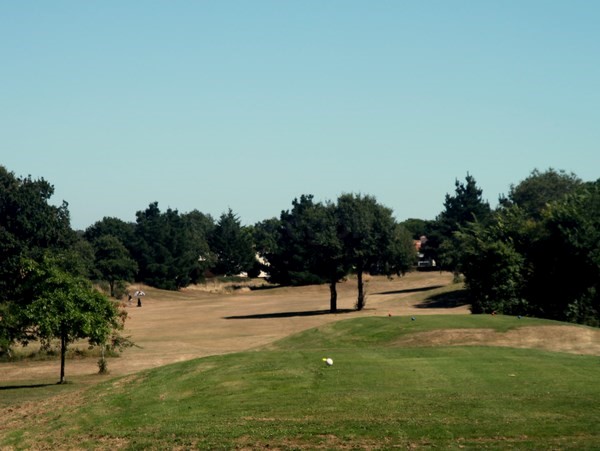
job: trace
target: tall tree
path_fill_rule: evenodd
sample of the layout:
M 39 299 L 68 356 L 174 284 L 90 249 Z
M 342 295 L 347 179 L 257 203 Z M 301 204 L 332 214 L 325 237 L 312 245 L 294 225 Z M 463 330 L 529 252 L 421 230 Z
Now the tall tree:
M 112 217 L 105 217 L 101 220 L 96 222 L 85 230 L 83 235 L 85 239 L 92 243 L 100 237 L 108 235 L 115 237 L 131 252 L 135 247 L 135 233 L 136 223 L 126 222 L 118 218 Z
M 566 319 L 600 327 L 600 180 L 595 182 L 583 184 L 576 190 L 559 201 L 551 203 L 545 209 L 542 222 L 544 233 L 536 240 L 530 257 L 534 270 L 531 277 L 528 295 L 544 317 L 562 320 Z
M 345 261 L 356 270 L 358 296 L 356 305 L 358 310 L 362 310 L 365 305 L 365 298 L 363 278 L 363 274 L 375 268 L 392 268 L 385 264 L 384 258 L 394 254 L 388 250 L 394 245 L 396 234 L 396 223 L 392 215 L 391 209 L 378 204 L 375 197 L 351 194 L 343 194 L 338 198 L 336 212 L 338 224 L 338 235 L 345 251 Z
M 349 272 L 342 244 L 337 233 L 337 219 L 335 205 L 314 202 L 312 195 L 303 195 L 298 199 L 294 199 L 291 210 L 282 211 L 279 220 L 261 224 L 261 248 L 267 250 L 265 254 L 269 264 L 270 280 L 276 283 L 298 285 L 318 283 L 328 283 L 330 288 L 330 312 L 337 312 L 337 283 Z
M 64 201 L 60 207 L 48 204 L 54 192 L 54 187 L 43 179 L 34 180 L 30 177 L 21 178 L 8 171 L 4 166 L 0 166 L 0 340 L 0 352 L 8 350 L 10 344 L 24 337 L 28 326 L 26 317 L 22 313 L 24 307 L 31 301 L 24 292 L 22 284 L 23 262 L 27 259 L 40 259 L 47 251 L 62 252 L 69 248 L 77 239 L 70 227 L 68 206 Z
M 582 181 L 573 173 L 567 173 L 563 170 L 556 171 L 552 167 L 542 173 L 538 169 L 534 169 L 529 176 L 516 185 L 511 185 L 508 197 L 500 196 L 500 204 L 504 206 L 517 205 L 522 209 L 531 217 L 536 220 L 540 220 L 545 209 L 550 203 L 562 200 L 567 194 L 571 193 L 581 185 Z
M 453 234 L 472 222 L 478 221 L 484 223 L 489 219 L 491 212 L 489 203 L 482 198 L 483 191 L 478 187 L 473 176 L 467 173 L 465 183 L 455 180 L 455 195 L 446 194 L 443 211 L 439 214 L 427 237 L 428 239 L 426 252 L 432 254 L 434 258 L 441 262 L 443 267 L 456 272 L 458 267 L 458 260 L 460 251 L 459 244 Z
M 204 274 L 207 269 L 214 265 L 215 261 L 208 242 L 215 227 L 215 223 L 213 217 L 196 210 L 182 215 L 183 225 L 189 241 L 193 247 L 193 251 L 198 257 L 198 263 L 190 274 L 190 283 L 196 283 L 204 279 Z
M 214 270 L 217 274 L 234 275 L 244 272 L 248 272 L 254 265 L 256 259 L 250 230 L 242 226 L 239 218 L 230 208 L 227 213 L 222 214 L 213 231 L 209 241 L 212 252 L 216 254 L 216 263 Z
M 159 288 L 174 290 L 189 285 L 198 273 L 200 265 L 200 251 L 198 243 L 194 242 L 192 234 L 185 221 L 176 210 L 168 209 L 162 214 L 156 201 L 144 211 L 138 211 L 134 239 L 135 245 L 132 254 L 139 267 L 138 277 L 140 281 Z

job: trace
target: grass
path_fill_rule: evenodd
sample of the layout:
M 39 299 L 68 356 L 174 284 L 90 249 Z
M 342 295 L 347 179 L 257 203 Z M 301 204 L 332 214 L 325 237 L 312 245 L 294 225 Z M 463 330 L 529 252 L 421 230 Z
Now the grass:
M 28 448 L 43 444 L 51 448 L 161 449 L 174 448 L 230 449 L 234 448 L 333 449 L 441 448 L 448 449 L 597 449 L 600 442 L 600 365 L 596 357 L 507 348 L 473 347 L 403 348 L 393 345 L 402 335 L 441 328 L 492 328 L 502 332 L 523 324 L 514 317 L 454 316 L 400 317 L 372 317 L 342 321 L 297 334 L 262 350 L 198 359 L 103 382 L 82 392 L 60 392 L 60 405 L 52 405 L 35 418 L 34 428 L 30 419 L 19 419 L 7 430 L 0 429 L 0 447 Z M 321 358 L 332 357 L 335 365 L 327 367 Z M 527 319 L 527 325 L 546 324 L 550 322 Z M 40 387 L 46 393 L 52 387 Z

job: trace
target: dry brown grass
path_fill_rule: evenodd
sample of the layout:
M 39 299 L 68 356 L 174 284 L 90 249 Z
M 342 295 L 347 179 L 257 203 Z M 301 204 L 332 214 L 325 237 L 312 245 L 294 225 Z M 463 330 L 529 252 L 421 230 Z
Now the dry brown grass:
M 329 286 L 292 287 L 252 290 L 231 290 L 223 286 L 211 285 L 190 287 L 175 293 L 136 285 L 133 290 L 144 289 L 143 308 L 137 308 L 134 303 L 126 308 L 129 314 L 125 332 L 138 346 L 127 349 L 121 357 L 109 359 L 110 376 L 129 374 L 145 369 L 204 356 L 242 351 L 262 346 L 294 333 L 330 322 L 358 316 L 378 315 L 469 314 L 468 306 L 440 307 L 435 305 L 424 308 L 422 302 L 430 293 L 436 293 L 452 283 L 452 275 L 448 273 L 430 272 L 416 272 L 400 278 L 368 277 L 366 282 L 367 308 L 360 312 L 353 311 L 356 298 L 356 281 L 352 279 L 338 285 L 338 308 L 345 313 L 323 314 L 329 307 Z M 447 343 L 449 339 L 459 344 L 483 343 L 546 348 L 579 353 L 586 345 L 595 354 L 600 355 L 600 331 L 564 326 L 559 330 L 538 327 L 507 334 L 497 334 L 487 331 L 474 338 L 473 331 L 463 331 L 462 337 L 448 336 L 449 332 L 440 331 L 425 337 L 409 337 L 408 340 Z M 12 363 L 0 363 L 0 381 L 34 380 L 55 377 L 58 372 L 58 363 L 54 361 L 29 361 Z M 96 374 L 98 370 L 96 357 L 69 361 L 66 368 L 67 376 Z

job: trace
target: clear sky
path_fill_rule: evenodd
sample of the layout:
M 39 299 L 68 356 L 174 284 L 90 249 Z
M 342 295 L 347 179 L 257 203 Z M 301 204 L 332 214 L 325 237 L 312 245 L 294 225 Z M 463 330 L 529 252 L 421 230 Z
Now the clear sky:
M 220 1 L 182 0 L 22 1 L 0 0 L 0 163 L 18 176 L 42 177 L 55 186 L 54 203 L 68 202 L 74 229 L 83 229 L 108 215 L 134 222 L 135 213 L 157 200 L 162 211 L 170 207 L 183 213 L 196 209 L 217 218 L 230 207 L 246 225 L 276 216 L 302 194 L 313 194 L 317 200 L 332 200 L 347 192 L 370 194 L 394 211 L 397 220 L 412 218 L 432 219 L 443 209 L 444 195 L 454 192 L 454 181 L 471 173 L 493 207 L 499 196 L 536 169 L 559 168 L 589 181 L 600 178 L 600 2 L 569 0 L 311 1 Z

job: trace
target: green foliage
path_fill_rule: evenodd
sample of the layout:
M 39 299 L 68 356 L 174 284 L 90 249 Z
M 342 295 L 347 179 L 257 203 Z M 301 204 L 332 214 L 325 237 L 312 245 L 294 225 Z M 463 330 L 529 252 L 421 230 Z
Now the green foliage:
M 291 210 L 282 212 L 276 231 L 271 236 L 272 241 L 266 240 L 272 250 L 265 255 L 269 262 L 270 280 L 276 283 L 299 285 L 307 284 L 328 283 L 330 287 L 330 310 L 334 313 L 337 309 L 337 282 L 346 275 L 349 269 L 337 231 L 338 224 L 334 205 L 314 202 L 312 195 L 303 195 L 298 199 L 293 200 Z
M 500 197 L 500 203 L 505 206 L 517 205 L 522 209 L 531 217 L 536 220 L 541 219 L 544 211 L 548 205 L 553 202 L 560 201 L 568 194 L 572 192 L 580 186 L 582 182 L 575 174 L 567 174 L 564 170 L 558 171 L 550 168 L 543 173 L 536 169 L 525 179 L 516 185 L 511 185 L 508 197 Z
M 335 211 L 333 206 L 314 201 L 312 195 L 303 195 L 298 199 L 294 199 L 291 210 L 282 211 L 276 237 L 276 243 L 271 247 L 279 251 L 266 253 L 270 264 L 271 279 L 277 283 L 299 285 L 309 283 L 336 282 L 345 275 L 347 270 L 344 266 L 341 243 L 337 235 Z
M 426 248 L 421 250 L 430 258 L 434 258 L 445 270 L 458 271 L 460 255 L 460 244 L 456 239 L 454 234 L 473 222 L 485 223 L 490 216 L 491 212 L 488 202 L 483 200 L 482 191 L 477 185 L 473 176 L 467 174 L 464 184 L 455 180 L 455 192 L 453 196 L 446 194 L 443 211 L 437 217 L 427 234 L 428 241 Z
M 104 217 L 102 220 L 98 221 L 84 231 L 84 237 L 88 242 L 93 242 L 103 236 L 111 236 L 116 237 L 129 251 L 134 247 L 135 223 L 128 223 L 118 218 L 108 217 Z
M 428 227 L 431 221 L 415 218 L 410 218 L 400 223 L 411 235 L 412 239 L 418 240 L 422 235 L 427 235 Z
M 95 269 L 100 280 L 104 280 L 108 282 L 110 286 L 110 296 L 115 297 L 115 290 L 116 284 L 120 281 L 132 281 L 137 271 L 138 267 L 136 263 L 130 256 L 128 251 L 118 238 L 111 235 L 103 235 L 94 240 L 95 256 Z
M 487 225 L 474 224 L 461 230 L 454 237 L 460 245 L 460 268 L 464 273 L 474 312 L 494 310 L 507 313 L 526 313 L 546 318 L 572 321 L 592 325 L 600 325 L 600 189 L 600 181 L 582 184 L 573 177 L 555 173 L 541 174 L 535 172 L 524 185 L 514 188 L 516 202 L 504 202 Z M 526 197 L 525 192 L 533 195 L 534 187 L 539 187 L 543 180 L 544 205 L 540 196 Z M 564 183 L 557 183 L 561 190 L 546 187 L 559 176 Z
M 391 210 L 381 205 L 371 196 L 347 194 L 339 198 L 337 204 L 314 202 L 312 195 L 303 195 L 292 202 L 292 209 L 281 213 L 279 220 L 274 219 L 258 224 L 254 229 L 259 251 L 269 262 L 268 270 L 271 282 L 287 285 L 298 285 L 316 283 L 328 283 L 330 287 L 330 304 L 332 312 L 337 309 L 337 296 L 336 283 L 352 270 L 356 271 L 358 278 L 358 295 L 357 308 L 362 309 L 366 303 L 362 278 L 364 272 L 392 275 L 404 273 L 414 264 L 416 256 L 414 246 L 409 232 L 394 221 Z
M 351 194 L 343 194 L 338 199 L 336 213 L 338 224 L 338 236 L 342 243 L 345 255 L 344 259 L 349 266 L 353 267 L 357 275 L 358 294 L 356 308 L 362 311 L 366 302 L 362 277 L 364 272 L 369 272 L 391 274 L 404 272 L 408 266 L 414 262 L 414 258 L 405 252 L 407 243 L 413 243 L 408 234 L 404 234 L 397 226 L 390 209 L 379 204 L 374 197 Z
M 90 345 L 104 345 L 109 339 L 114 331 L 122 328 L 122 319 L 115 304 L 97 291 L 93 289 L 87 280 L 75 277 L 63 271 L 50 260 L 45 259 L 41 264 L 32 263 L 29 271 L 26 275 L 24 283 L 30 287 L 33 294 L 32 302 L 27 307 L 24 313 L 32 327 L 32 335 L 46 347 L 50 347 L 53 340 L 58 339 L 61 343 L 61 364 L 60 383 L 64 383 L 65 357 L 68 344 L 79 339 L 88 339 Z
M 465 285 L 467 289 L 473 313 L 490 313 L 495 312 L 516 315 L 528 313 L 527 302 L 522 298 L 525 281 L 523 275 L 524 259 L 515 249 L 510 240 L 502 241 L 493 233 L 494 229 L 484 229 L 479 223 L 474 223 L 470 229 L 470 233 L 459 234 L 461 245 L 461 269 L 465 277 Z
M 250 229 L 242 226 L 239 218 L 230 208 L 227 213 L 222 214 L 211 234 L 209 238 L 209 242 L 211 250 L 216 256 L 216 261 L 214 267 L 212 268 L 214 273 L 222 275 L 234 275 L 250 271 L 254 266 L 256 260 L 253 246 L 252 237 Z
M 538 289 L 530 293 L 546 316 L 561 319 L 569 318 L 574 321 L 600 326 L 600 180 L 595 182 L 583 184 L 572 193 L 567 195 L 560 201 L 549 204 L 544 213 L 543 222 L 545 233 L 536 244 L 536 270 L 534 274 L 534 287 Z M 566 280 L 558 285 L 556 280 Z
M 39 259 L 48 252 L 67 254 L 67 250 L 76 242 L 77 238 L 69 225 L 69 215 L 66 202 L 58 207 L 48 204 L 54 192 L 53 186 L 43 179 L 34 180 L 29 177 L 23 178 L 17 177 L 0 165 L 0 352 L 8 352 L 10 345 L 16 341 L 26 340 L 29 334 L 27 321 L 22 312 L 30 302 L 31 298 L 23 286 L 23 275 L 26 268 L 24 261 Z
M 195 229 L 191 227 L 189 218 L 182 217 L 176 210 L 168 209 L 165 213 L 161 213 L 157 202 L 153 202 L 145 211 L 138 211 L 134 239 L 135 245 L 132 254 L 139 267 L 138 277 L 140 281 L 159 288 L 174 290 L 184 287 L 198 280 L 202 268 L 200 258 L 205 250 L 203 243 L 196 241 Z

